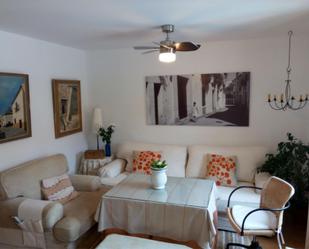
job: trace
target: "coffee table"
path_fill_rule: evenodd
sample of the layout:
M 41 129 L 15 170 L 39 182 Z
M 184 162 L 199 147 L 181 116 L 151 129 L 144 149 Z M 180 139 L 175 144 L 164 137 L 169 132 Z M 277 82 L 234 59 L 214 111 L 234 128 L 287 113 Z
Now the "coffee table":
M 155 190 L 151 188 L 151 180 L 150 176 L 138 174 L 130 174 L 126 179 L 102 196 L 102 199 L 97 209 L 95 217 L 98 222 L 98 230 L 103 231 L 110 228 L 116 228 L 125 230 L 129 233 L 139 233 L 168 238 L 180 241 L 188 241 L 195 240 L 201 248 L 212 248 L 216 240 L 216 226 L 217 214 L 215 196 L 216 185 L 214 181 L 202 179 L 188 178 L 168 177 L 166 188 L 162 190 Z

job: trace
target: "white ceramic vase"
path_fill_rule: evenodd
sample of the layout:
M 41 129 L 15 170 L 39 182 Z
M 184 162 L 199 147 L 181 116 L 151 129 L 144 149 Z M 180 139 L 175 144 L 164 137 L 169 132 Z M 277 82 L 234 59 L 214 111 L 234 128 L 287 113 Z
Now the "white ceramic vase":
M 151 178 L 152 186 L 154 189 L 164 189 L 167 181 L 166 169 L 168 168 L 164 167 L 166 168 L 160 169 L 152 168 L 152 174 Z

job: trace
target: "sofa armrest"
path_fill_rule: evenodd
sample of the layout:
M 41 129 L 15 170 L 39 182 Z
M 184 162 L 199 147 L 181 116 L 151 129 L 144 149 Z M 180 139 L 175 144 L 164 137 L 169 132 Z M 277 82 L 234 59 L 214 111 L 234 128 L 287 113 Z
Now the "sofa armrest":
M 122 173 L 124 170 L 126 165 L 126 161 L 122 159 L 116 159 L 104 166 L 98 170 L 98 175 L 101 177 L 106 177 L 110 178 L 115 177 Z
M 256 173 L 255 176 L 255 186 L 261 188 L 263 188 L 265 183 L 266 183 L 271 176 L 269 173 L 265 172 L 259 172 L 261 173 Z M 256 190 L 256 193 L 260 193 L 261 192 L 260 190 Z
M 69 176 L 73 186 L 77 191 L 82 191 L 91 192 L 100 189 L 101 185 L 100 179 L 98 176 L 82 175 L 71 175 Z
M 6 201 L 0 201 L 0 227 L 15 228 L 17 227 L 12 218 L 12 216 L 18 216 L 18 209 L 20 205 L 23 201 L 27 199 L 28 198 L 22 197 L 17 197 L 17 198 L 5 200 Z M 42 221 L 44 230 L 48 230 L 52 229 L 55 224 L 63 217 L 63 206 L 61 203 L 57 202 L 51 202 L 44 207 L 42 214 Z M 43 200 L 42 200 L 42 202 L 48 202 Z

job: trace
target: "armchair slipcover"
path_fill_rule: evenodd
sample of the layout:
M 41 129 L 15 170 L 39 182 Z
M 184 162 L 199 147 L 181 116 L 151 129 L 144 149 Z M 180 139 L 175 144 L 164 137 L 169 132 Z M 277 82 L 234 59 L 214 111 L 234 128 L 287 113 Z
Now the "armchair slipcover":
M 38 205 L 43 205 L 40 216 L 42 224 L 45 241 L 45 248 L 73 248 L 77 239 L 95 224 L 94 215 L 97 205 L 103 193 L 99 177 L 93 176 L 71 175 L 70 178 L 74 187 L 79 193 L 78 197 L 64 204 L 42 200 L 41 186 L 41 180 L 50 177 L 68 173 L 68 168 L 67 161 L 64 155 L 60 154 L 31 161 L 6 170 L 0 173 L 0 248 L 18 248 L 28 246 L 24 232 L 20 227 L 18 223 L 18 217 L 21 206 L 26 200 L 31 203 L 31 200 Z M 34 210 L 25 210 L 30 212 Z M 11 217 L 16 217 L 15 220 Z

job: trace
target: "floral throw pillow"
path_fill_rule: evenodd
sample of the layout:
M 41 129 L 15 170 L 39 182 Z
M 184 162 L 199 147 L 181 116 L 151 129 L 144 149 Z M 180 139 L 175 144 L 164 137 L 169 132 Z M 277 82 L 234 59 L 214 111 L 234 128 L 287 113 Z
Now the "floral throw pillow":
M 213 154 L 207 154 L 207 169 L 206 178 L 214 180 L 219 187 L 220 185 L 227 186 L 237 186 L 236 169 L 236 160 L 237 160 L 236 156 L 225 156 Z
M 151 163 L 155 160 L 160 160 L 161 158 L 161 154 L 160 152 L 146 151 L 134 151 L 133 160 L 133 172 L 136 173 L 140 173 L 144 174 L 151 175 Z

